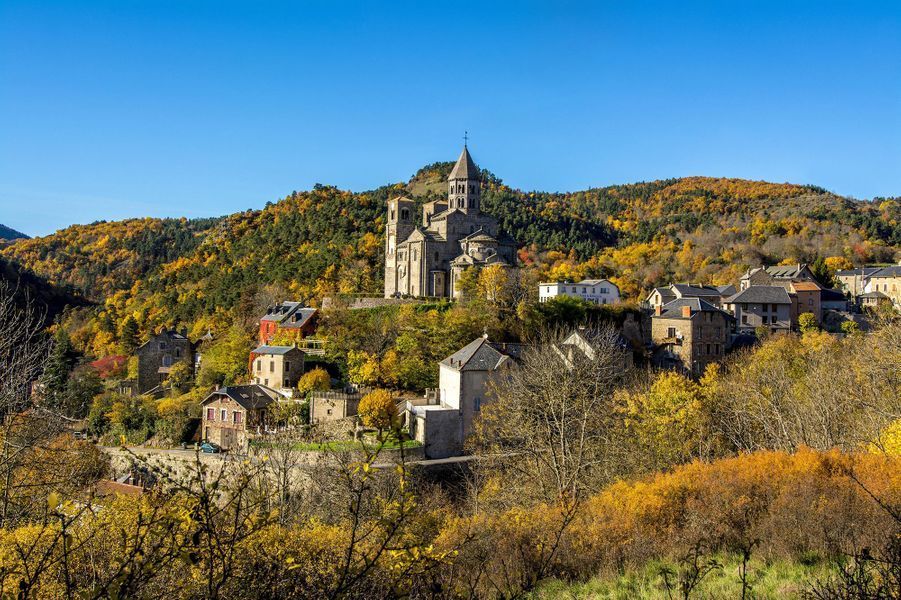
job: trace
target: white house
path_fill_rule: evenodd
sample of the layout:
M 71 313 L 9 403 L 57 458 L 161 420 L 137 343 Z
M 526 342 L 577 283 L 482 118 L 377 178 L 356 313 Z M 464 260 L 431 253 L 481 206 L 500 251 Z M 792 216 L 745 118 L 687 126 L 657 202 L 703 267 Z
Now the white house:
M 546 302 L 550 299 L 559 296 L 568 296 L 583 299 L 596 304 L 613 304 L 620 301 L 620 292 L 618 287 L 607 279 L 587 279 L 577 283 L 567 282 L 560 282 L 552 283 L 544 282 L 539 284 L 539 302 Z

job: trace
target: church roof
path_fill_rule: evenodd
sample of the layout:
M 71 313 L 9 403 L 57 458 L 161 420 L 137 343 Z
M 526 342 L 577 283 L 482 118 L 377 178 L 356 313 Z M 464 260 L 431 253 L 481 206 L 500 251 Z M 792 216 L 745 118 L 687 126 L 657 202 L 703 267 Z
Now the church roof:
M 448 180 L 462 179 L 471 180 L 480 180 L 480 171 L 474 162 L 465 145 L 453 169 L 448 177 Z

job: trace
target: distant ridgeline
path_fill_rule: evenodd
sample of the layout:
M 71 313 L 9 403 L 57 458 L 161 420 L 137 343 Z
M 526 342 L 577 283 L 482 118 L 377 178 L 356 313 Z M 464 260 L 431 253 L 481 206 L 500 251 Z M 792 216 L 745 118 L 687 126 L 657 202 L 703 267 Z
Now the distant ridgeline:
M 0 255 L 21 264 L 53 284 L 74 287 L 93 301 L 105 302 L 106 319 L 120 320 L 126 312 L 139 315 L 144 329 L 160 325 L 229 323 L 237 313 L 251 314 L 264 287 L 272 295 L 313 301 L 335 293 L 382 295 L 384 279 L 385 227 L 388 198 L 403 194 L 419 205 L 446 194 L 446 178 L 453 164 L 445 161 L 422 168 L 408 181 L 357 194 L 321 184 L 263 207 L 214 219 L 137 219 L 72 226 L 42 238 L 19 240 L 2 249 Z M 610 277 L 627 298 L 636 298 L 646 289 L 675 280 L 718 284 L 734 282 L 748 266 L 784 261 L 813 262 L 816 258 L 839 257 L 852 266 L 875 261 L 894 262 L 901 246 L 901 202 L 892 198 L 867 202 L 848 199 L 812 186 L 717 178 L 693 177 L 606 187 L 568 193 L 530 192 L 512 189 L 488 171 L 482 170 L 482 211 L 498 220 L 500 230 L 519 242 L 518 260 L 543 279 Z
M 1 224 L 0 225 L 0 240 L 8 240 L 27 239 L 28 236 L 20 232 Z

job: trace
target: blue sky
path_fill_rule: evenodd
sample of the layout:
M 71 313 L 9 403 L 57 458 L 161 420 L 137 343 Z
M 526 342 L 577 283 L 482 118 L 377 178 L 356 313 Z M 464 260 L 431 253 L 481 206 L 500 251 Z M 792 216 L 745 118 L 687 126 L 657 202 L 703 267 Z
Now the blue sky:
M 75 223 L 139 216 L 214 216 L 255 207 L 319 182 L 359 191 L 408 178 L 420 165 L 455 158 L 467 129 L 474 158 L 516 188 L 558 191 L 679 176 L 706 175 L 811 183 L 854 197 L 901 195 L 901 2 L 702 2 L 426 2 L 137 1 L 73 2 L 3 0 L 0 4 L 0 222 L 36 236 Z

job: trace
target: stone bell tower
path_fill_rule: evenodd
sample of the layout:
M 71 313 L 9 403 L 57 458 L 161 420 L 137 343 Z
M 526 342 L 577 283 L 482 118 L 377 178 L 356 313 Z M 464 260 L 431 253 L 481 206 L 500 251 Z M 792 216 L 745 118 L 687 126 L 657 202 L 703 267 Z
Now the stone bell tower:
M 468 214 L 478 214 L 480 210 L 480 171 L 473 160 L 465 144 L 463 149 L 453 169 L 448 177 L 448 209 L 456 209 Z

